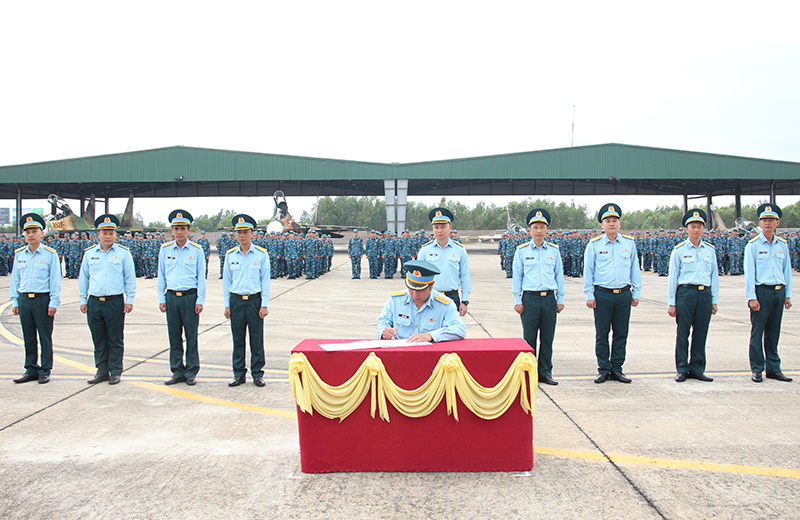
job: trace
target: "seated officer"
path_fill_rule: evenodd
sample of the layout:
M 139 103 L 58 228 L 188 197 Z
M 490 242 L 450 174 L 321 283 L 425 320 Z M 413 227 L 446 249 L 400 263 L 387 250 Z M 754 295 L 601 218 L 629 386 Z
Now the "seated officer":
M 435 342 L 464 339 L 466 333 L 466 327 L 453 301 L 437 291 L 433 289 L 434 277 L 440 271 L 432 264 L 425 261 L 408 261 L 405 266 L 407 291 L 399 291 L 391 293 L 378 320 L 377 336 L 382 339 L 406 339 L 410 342 Z

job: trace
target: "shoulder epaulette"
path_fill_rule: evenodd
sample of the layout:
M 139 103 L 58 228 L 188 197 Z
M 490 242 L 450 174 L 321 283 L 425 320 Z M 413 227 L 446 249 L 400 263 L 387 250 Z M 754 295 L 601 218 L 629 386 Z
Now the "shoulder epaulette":
M 686 241 L 683 241 L 675 245 L 673 249 L 676 249 L 682 246 L 685 242 Z
M 169 242 L 162 243 L 161 246 L 162 247 L 169 246 L 167 245 L 171 245 L 175 242 L 173 241 L 167 241 Z
M 264 248 L 260 246 L 256 245 L 254 245 L 255 249 L 256 249 L 263 252 L 268 253 L 268 251 Z
M 23 246 L 15 250 L 15 254 L 17 252 L 19 252 L 26 248 L 28 246 Z
M 229 249 L 225 252 L 227 253 L 225 254 L 230 253 L 236 250 L 237 248 L 238 247 L 233 247 Z
M 202 249 L 202 246 L 199 244 L 193 241 L 189 241 L 190 244 L 201 249 Z
M 88 251 L 88 250 L 93 248 L 97 246 L 99 244 L 94 244 L 89 246 L 85 248 L 84 247 L 84 251 Z M 121 246 L 119 247 L 124 247 L 119 244 L 117 244 Z
M 526 242 L 522 244 L 520 244 L 515 248 L 519 249 L 528 245 L 529 245 L 529 242 Z
M 45 250 L 46 250 L 53 253 L 57 253 L 57 251 L 51 247 L 46 245 L 44 246 Z
M 450 241 L 454 244 L 461 246 L 463 249 L 464 245 L 463 244 L 455 240 L 450 239 L 452 240 Z
M 559 245 L 556 244 L 551 242 L 545 242 L 549 245 L 556 248 L 559 248 Z
M 422 247 L 424 247 L 434 242 L 435 240 L 436 239 L 432 240 L 431 240 L 425 243 L 424 243 Z
M 751 243 L 755 241 L 760 237 L 757 236 L 755 237 L 754 238 L 749 240 L 748 243 Z
M 628 235 L 624 235 L 624 233 L 622 236 L 629 239 L 634 240 L 635 240 L 633 236 Z
M 126 246 L 121 244 L 116 244 L 120 247 L 126 250 L 130 250 L 129 247 Z M 95 247 L 99 245 L 100 244 L 95 244 L 95 245 L 91 247 Z
M 438 301 L 447 305 L 448 304 L 454 301 L 444 295 L 438 294 L 434 299 Z
M 397 291 L 389 293 L 391 294 L 389 295 L 393 297 L 400 296 L 406 294 L 406 291 Z
M 707 245 L 715 249 L 715 245 L 707 241 L 703 240 L 702 243 Z
M 787 243 L 787 240 L 781 237 L 775 237 L 780 241 L 781 241 L 785 243 Z
M 593 242 L 598 240 L 602 238 L 603 236 L 604 235 L 599 235 L 601 236 L 598 236 L 590 240 L 590 242 Z

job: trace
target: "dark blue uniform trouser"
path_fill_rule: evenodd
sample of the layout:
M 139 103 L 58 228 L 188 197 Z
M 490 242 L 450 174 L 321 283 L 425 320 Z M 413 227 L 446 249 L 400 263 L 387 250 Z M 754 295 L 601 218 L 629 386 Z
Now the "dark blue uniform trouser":
M 360 278 L 361 274 L 361 254 L 356 256 L 350 256 L 352 276 L 356 278 Z
M 258 316 L 261 305 L 261 296 L 249 297 L 247 301 L 232 295 L 230 301 L 230 319 L 233 342 L 233 350 L 232 361 L 234 377 L 243 377 L 247 374 L 246 361 L 246 342 L 245 334 L 249 331 L 251 359 L 251 374 L 255 377 L 264 377 L 265 356 L 263 338 L 263 319 Z
M 675 357 L 677 372 L 681 373 L 704 374 L 706 366 L 705 349 L 710 320 L 712 315 L 712 294 L 709 286 L 704 286 L 703 290 L 693 287 L 682 287 L 678 286 L 676 296 L 676 315 L 677 331 Z M 690 329 L 692 333 L 691 348 L 689 341 Z
M 523 339 L 534 349 L 534 353 L 537 357 L 538 371 L 539 376 L 552 376 L 552 347 L 557 318 L 556 301 L 553 291 L 543 291 L 546 296 L 541 296 L 542 292 L 525 291 L 522 296 L 523 306 L 523 312 L 521 318 L 523 329 Z M 536 348 L 537 336 L 539 337 L 539 349 Z
M 169 340 L 170 344 L 170 368 L 173 376 L 178 377 L 196 376 L 199 371 L 198 337 L 199 315 L 195 311 L 197 296 L 196 292 L 192 294 L 182 293 L 181 297 L 167 291 L 166 296 L 166 314 Z M 182 334 L 186 334 L 185 363 L 184 362 L 184 347 Z
M 776 291 L 775 286 L 767 286 L 761 285 L 756 287 L 756 295 L 760 305 L 760 311 L 756 312 L 750 309 L 751 330 L 749 348 L 750 363 L 752 372 L 761 372 L 765 370 L 769 374 L 781 372 L 781 362 L 778 352 L 778 344 L 785 299 L 785 286 Z
M 98 374 L 122 375 L 123 366 L 124 345 L 123 341 L 124 333 L 124 295 L 110 300 L 101 301 L 89 296 L 87 303 L 87 321 L 93 339 L 95 364 Z
M 595 293 L 596 307 L 594 311 L 594 318 L 596 334 L 596 341 L 595 350 L 598 363 L 598 373 L 621 372 L 626 356 L 626 348 L 632 302 L 630 288 L 616 294 L 602 290 L 595 286 Z M 609 333 L 613 327 L 613 337 L 610 350 L 608 337 Z
M 19 294 L 18 301 L 19 316 L 23 334 L 25 350 L 25 372 L 29 375 L 50 375 L 53 363 L 52 333 L 54 317 L 48 316 L 49 299 L 49 293 L 43 293 L 33 299 L 24 294 Z M 37 363 L 38 355 L 37 332 L 41 348 L 41 366 Z

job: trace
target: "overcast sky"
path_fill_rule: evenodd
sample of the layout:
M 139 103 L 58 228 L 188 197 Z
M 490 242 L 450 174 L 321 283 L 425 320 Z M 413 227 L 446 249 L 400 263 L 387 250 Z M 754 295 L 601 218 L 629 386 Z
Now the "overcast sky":
M 179 145 L 388 163 L 436 160 L 569 147 L 575 105 L 574 145 L 619 143 L 800 162 L 800 39 L 798 2 L 699 2 L 413 2 L 169 2 L 3 2 L 0 6 L 0 166 Z M 271 215 L 263 199 L 139 200 L 134 207 L 148 220 L 165 220 L 165 207 L 180 206 L 194 213 L 212 213 L 223 207 L 251 212 L 260 219 Z M 680 197 L 617 197 L 624 210 L 680 203 Z M 312 198 L 289 199 L 290 210 L 298 216 L 314 202 Z M 122 212 L 126 200 L 113 200 L 111 211 Z M 603 201 L 579 197 L 576 202 L 599 206 Z M 779 197 L 778 204 L 794 203 L 799 197 Z M 719 205 L 731 204 L 733 198 L 719 198 Z

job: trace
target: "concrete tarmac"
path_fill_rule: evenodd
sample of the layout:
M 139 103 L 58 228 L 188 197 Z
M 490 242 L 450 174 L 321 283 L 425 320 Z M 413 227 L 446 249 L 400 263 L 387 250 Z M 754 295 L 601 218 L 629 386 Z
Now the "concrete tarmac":
M 373 338 L 376 321 L 389 292 L 404 289 L 401 278 L 369 280 L 366 258 L 360 280 L 351 280 L 349 257 L 339 245 L 330 272 L 316 280 L 273 280 L 266 328 L 267 386 L 259 389 L 251 383 L 231 389 L 231 334 L 225 319 L 216 256 L 211 256 L 208 297 L 200 322 L 201 369 L 196 387 L 162 385 L 170 377 L 165 316 L 158 309 L 155 280 L 138 279 L 138 293 L 125 327 L 125 369 L 120 386 L 85 384 L 94 373 L 93 348 L 85 317 L 79 311 L 77 281 L 64 279 L 61 305 L 56 316 L 54 337 L 56 360 L 49 385 L 11 383 L 23 373 L 20 321 L 2 305 L 0 353 L 0 506 L 4 519 L 185 518 L 398 518 L 579 518 L 800 518 L 800 352 L 800 308 L 785 311 L 779 350 L 785 374 L 797 377 L 794 382 L 751 383 L 748 358 L 749 320 L 742 277 L 721 276 L 720 312 L 712 319 L 707 350 L 707 372 L 715 382 L 674 382 L 675 321 L 667 316 L 666 278 L 644 273 L 641 303 L 632 313 L 625 372 L 634 382 L 593 384 L 596 367 L 592 311 L 586 308 L 581 278 L 566 279 L 566 309 L 559 315 L 554 352 L 554 376 L 561 385 L 540 387 L 536 395 L 534 469 L 528 473 L 357 473 L 305 474 L 301 472 L 296 416 L 287 373 L 290 350 L 305 338 Z M 522 337 L 521 323 L 513 308 L 510 279 L 501 271 L 495 245 L 468 245 L 474 289 L 467 321 L 467 337 Z M 7 301 L 8 277 L 0 278 L 1 301 Z

